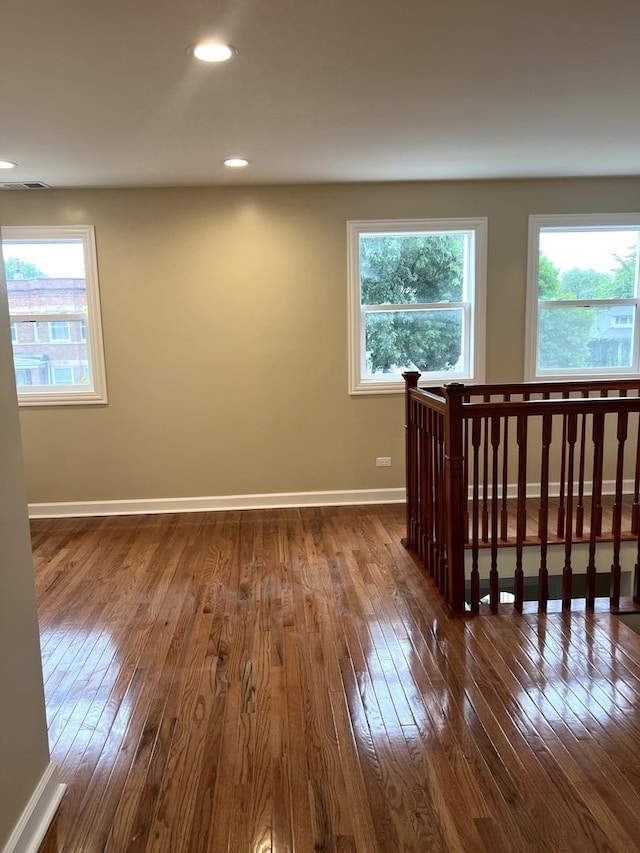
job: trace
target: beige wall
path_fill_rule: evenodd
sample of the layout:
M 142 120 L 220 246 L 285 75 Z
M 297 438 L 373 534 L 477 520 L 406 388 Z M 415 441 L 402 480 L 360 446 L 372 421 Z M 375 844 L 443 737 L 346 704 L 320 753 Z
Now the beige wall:
M 489 217 L 487 336 L 487 381 L 519 381 L 523 375 L 527 225 L 529 214 L 634 211 L 640 209 L 640 178 L 331 185 L 287 187 L 0 192 L 0 225 L 91 224 L 96 225 L 109 399 L 108 407 L 24 409 L 21 414 L 30 502 L 207 496 L 398 487 L 403 485 L 403 402 L 400 396 L 353 398 L 347 395 L 346 221 L 354 218 Z M 375 469 L 377 454 L 393 457 L 391 469 Z
M 26 499 L 17 407 L 11 367 L 11 349 L 3 269 L 0 268 L 0 582 L 0 850 L 4 847 L 49 763 L 41 668 Z

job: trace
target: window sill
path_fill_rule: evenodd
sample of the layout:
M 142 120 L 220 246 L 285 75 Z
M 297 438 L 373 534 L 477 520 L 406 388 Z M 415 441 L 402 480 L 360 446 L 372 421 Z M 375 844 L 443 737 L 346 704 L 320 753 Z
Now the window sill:
M 18 404 L 20 408 L 61 406 L 107 405 L 108 401 L 106 394 L 99 394 L 96 392 L 89 392 L 85 394 L 62 392 L 63 393 L 31 394 L 24 394 L 18 393 Z

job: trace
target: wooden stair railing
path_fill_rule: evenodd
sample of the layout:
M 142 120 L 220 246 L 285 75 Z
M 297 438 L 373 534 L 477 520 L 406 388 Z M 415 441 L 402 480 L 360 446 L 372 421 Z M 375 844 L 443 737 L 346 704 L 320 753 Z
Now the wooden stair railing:
M 554 545 L 563 550 L 561 600 L 563 609 L 570 609 L 576 596 L 576 546 L 586 547 L 585 564 L 577 567 L 585 577 L 585 607 L 595 608 L 598 576 L 606 573 L 596 560 L 605 543 L 611 543 L 610 584 L 610 607 L 615 610 L 621 609 L 622 543 L 635 542 L 631 598 L 623 604 L 631 610 L 640 603 L 640 380 L 469 386 L 454 383 L 440 388 L 418 388 L 419 372 L 406 372 L 406 417 L 407 547 L 416 552 L 453 612 L 479 613 L 481 585 L 488 586 L 489 611 L 498 611 L 505 574 L 500 572 L 507 546 L 513 547 L 512 575 L 508 575 L 515 611 L 523 612 L 525 551 L 538 550 L 537 607 L 543 613 L 549 602 L 550 556 Z M 480 557 L 489 551 L 487 579 L 481 578 Z M 465 577 L 465 550 L 470 552 L 469 578 Z

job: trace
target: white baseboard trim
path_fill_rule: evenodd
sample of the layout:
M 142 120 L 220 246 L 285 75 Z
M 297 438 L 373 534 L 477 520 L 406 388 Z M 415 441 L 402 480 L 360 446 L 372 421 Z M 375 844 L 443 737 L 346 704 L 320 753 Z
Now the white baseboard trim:
M 40 780 L 2 852 L 3 853 L 36 853 L 55 814 L 66 789 L 66 785 L 60 782 L 55 765 L 50 763 Z
M 281 509 L 285 508 L 402 503 L 406 501 L 406 491 L 404 487 L 384 489 L 308 492 L 174 498 L 131 499 L 127 500 L 29 503 L 29 518 L 99 517 L 106 516 L 181 513 L 257 509 Z M 527 497 L 535 498 L 540 496 L 540 483 L 527 483 Z M 615 494 L 615 481 L 603 481 L 603 495 Z M 517 495 L 517 484 L 509 483 L 507 489 L 507 496 L 514 499 Z M 628 494 L 633 492 L 633 480 L 624 480 L 623 491 Z M 558 496 L 559 483 L 550 483 L 549 494 Z M 585 496 L 591 495 L 590 483 L 585 482 Z M 472 498 L 471 486 L 468 497 Z M 491 487 L 487 493 L 491 497 Z
M 73 502 L 41 503 L 29 503 L 29 514 L 31 518 L 54 518 L 179 513 L 256 509 L 280 509 L 284 508 L 397 503 L 405 502 L 406 494 L 404 487 L 384 489 L 243 495 L 182 498 L 137 499 L 129 500 Z
M 540 497 L 540 483 L 532 482 L 534 483 L 527 483 L 526 490 L 526 498 L 536 498 Z M 615 480 L 603 480 L 602 487 L 602 495 L 615 495 Z M 634 485 L 634 481 L 630 479 L 624 479 L 622 485 L 623 494 L 629 495 L 633 493 Z M 548 493 L 550 497 L 558 497 L 560 489 L 560 482 L 553 482 L 549 484 L 549 489 Z M 518 493 L 518 488 L 517 483 L 509 483 L 507 486 L 507 498 L 516 498 Z M 584 495 L 589 497 L 592 493 L 592 482 L 585 480 L 584 487 Z M 471 500 L 473 496 L 471 486 L 468 487 L 468 499 Z M 488 498 L 492 496 L 492 489 L 490 484 L 488 490 Z M 501 495 L 501 486 L 498 490 L 499 497 Z M 482 494 L 482 487 L 480 486 L 480 494 Z

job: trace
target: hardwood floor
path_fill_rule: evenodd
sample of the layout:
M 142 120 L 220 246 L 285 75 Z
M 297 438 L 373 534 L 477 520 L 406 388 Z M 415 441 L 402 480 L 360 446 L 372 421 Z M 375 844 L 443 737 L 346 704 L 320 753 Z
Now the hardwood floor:
M 68 790 L 40 852 L 86 853 L 136 851 L 265 853 L 439 851 L 640 851 L 640 637 L 607 612 L 449 619 L 424 573 L 402 546 L 404 506 L 378 506 L 161 516 L 35 521 L 32 525 L 51 749 Z

